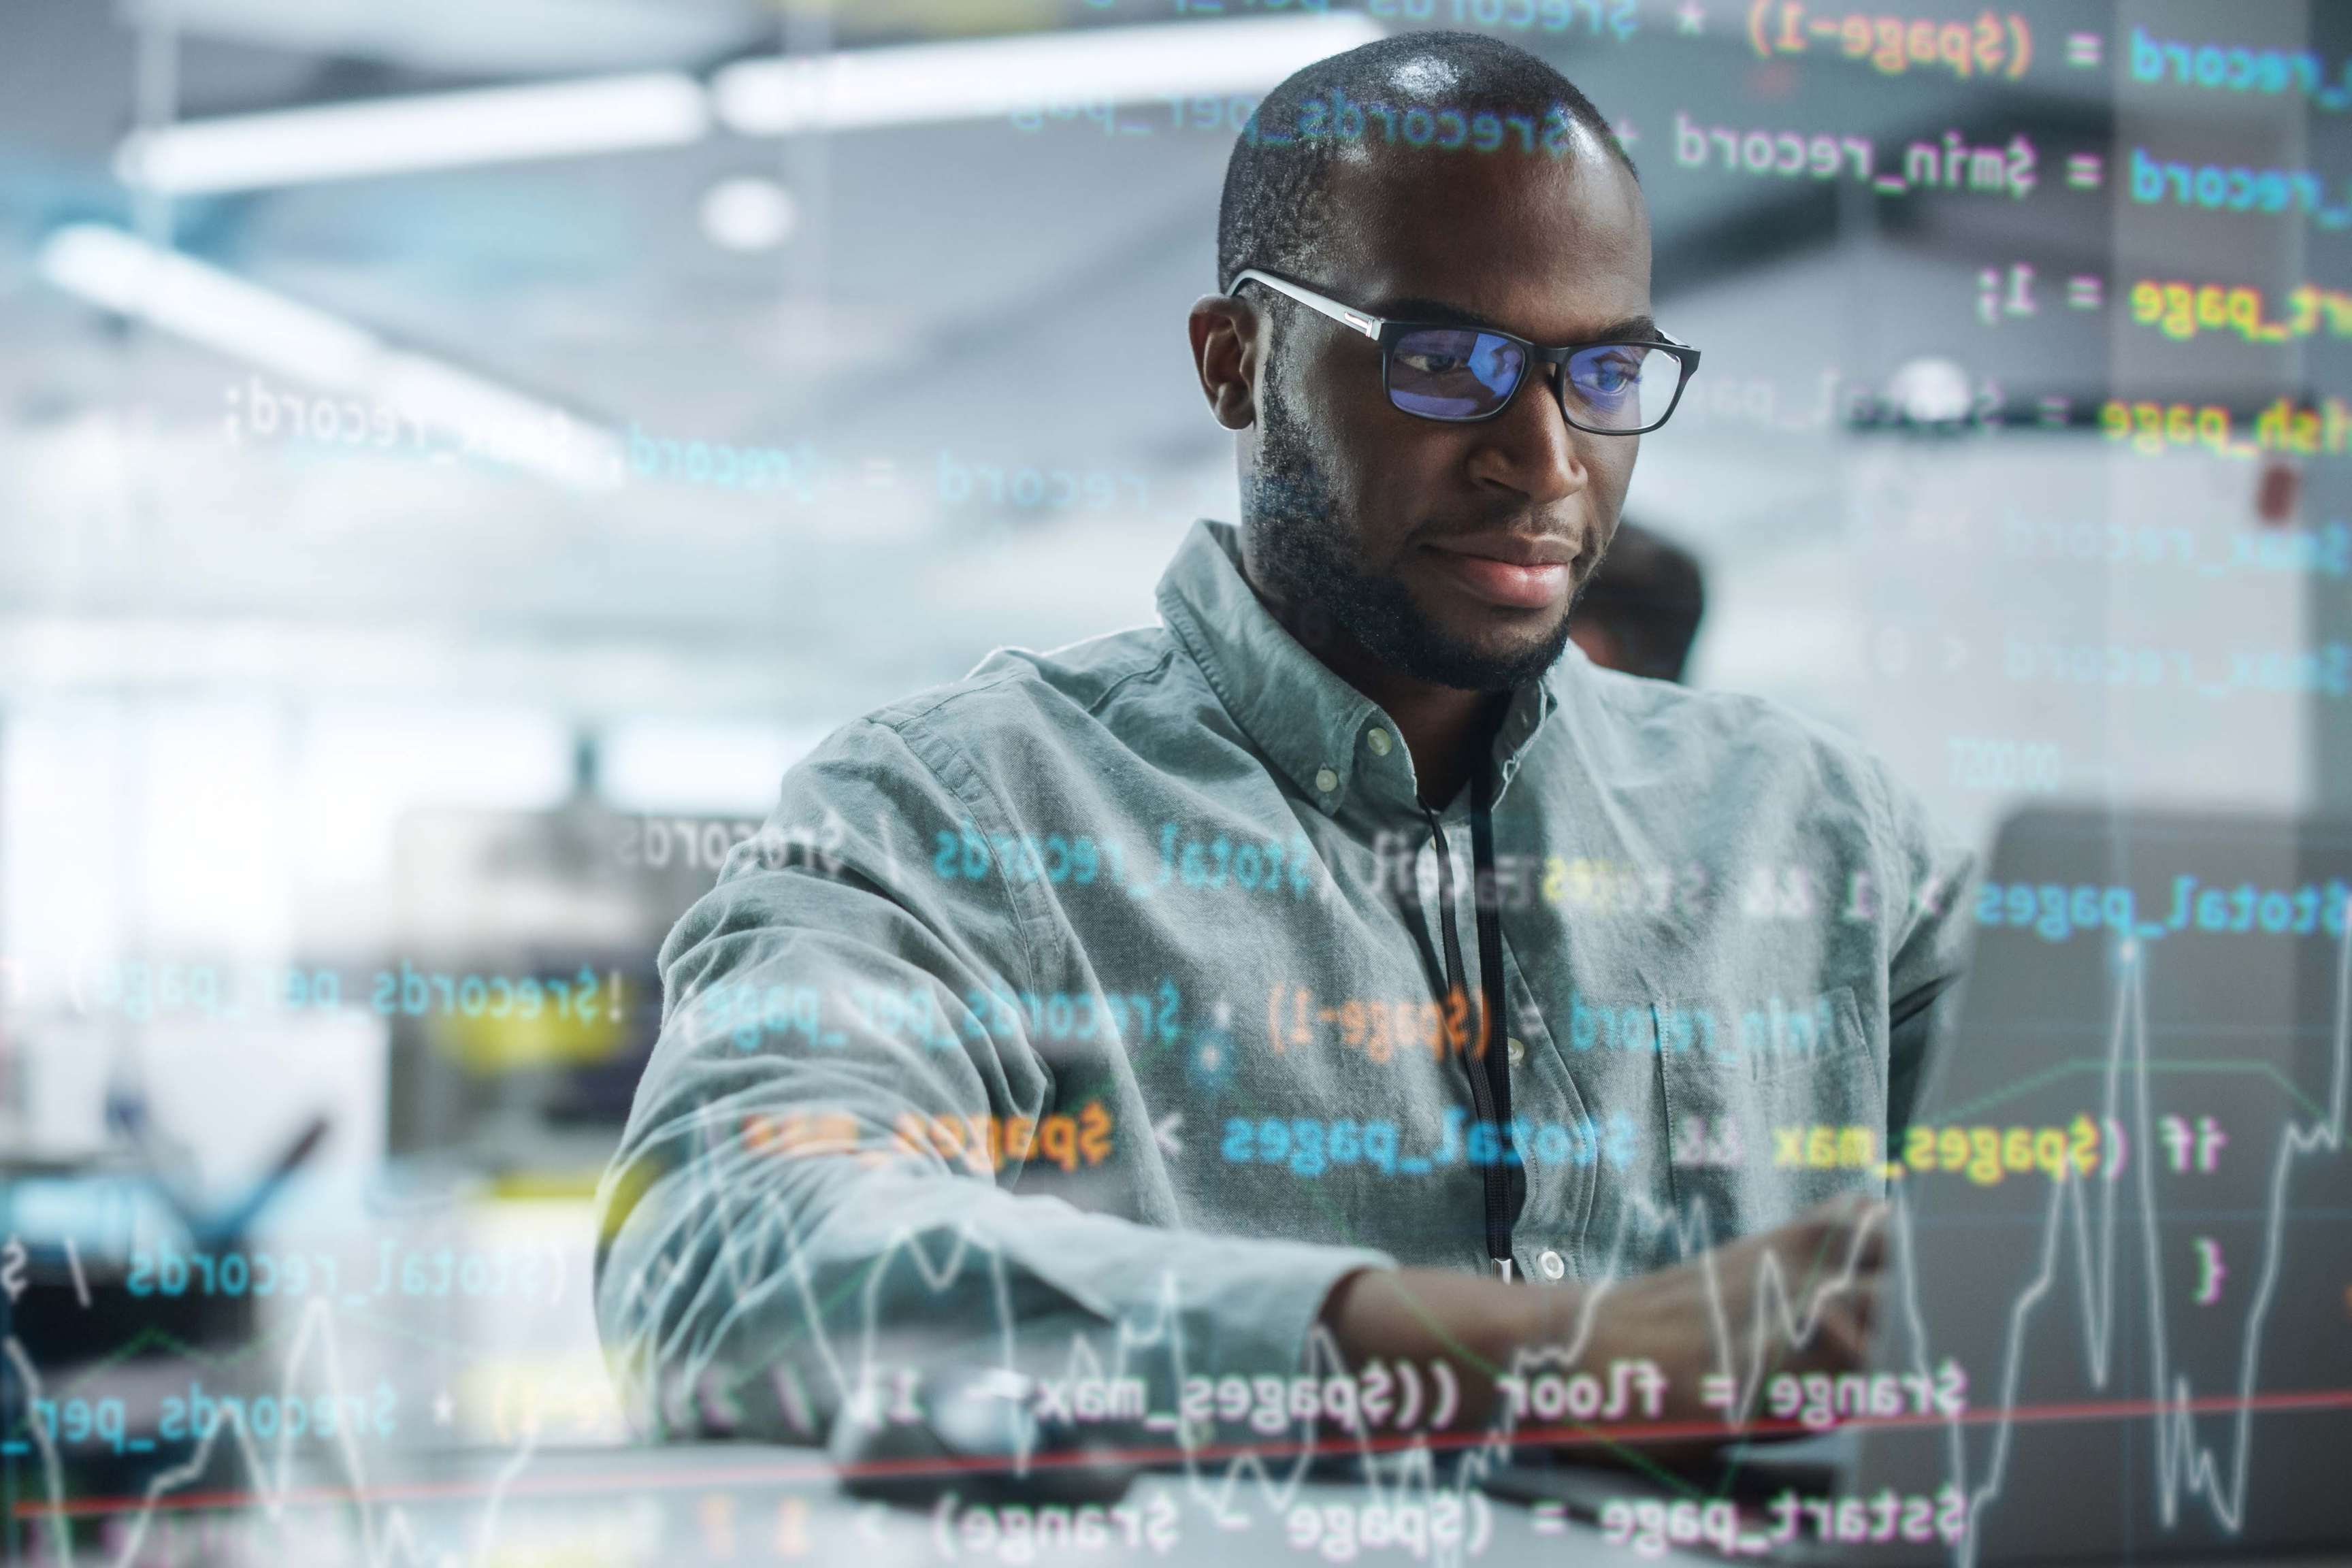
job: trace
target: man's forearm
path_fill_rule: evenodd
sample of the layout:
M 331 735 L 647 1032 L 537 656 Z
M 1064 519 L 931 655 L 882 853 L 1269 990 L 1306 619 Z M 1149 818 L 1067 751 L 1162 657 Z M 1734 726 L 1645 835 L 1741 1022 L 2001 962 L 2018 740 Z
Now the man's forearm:
M 1464 1402 L 1459 1421 L 1475 1426 L 1491 1422 L 1498 1403 L 1497 1376 L 1510 1370 L 1515 1352 L 1545 1342 L 1572 1320 L 1577 1287 L 1516 1285 L 1448 1271 L 1365 1269 L 1347 1275 L 1332 1289 L 1320 1317 L 1350 1368 L 1373 1361 L 1450 1362 Z

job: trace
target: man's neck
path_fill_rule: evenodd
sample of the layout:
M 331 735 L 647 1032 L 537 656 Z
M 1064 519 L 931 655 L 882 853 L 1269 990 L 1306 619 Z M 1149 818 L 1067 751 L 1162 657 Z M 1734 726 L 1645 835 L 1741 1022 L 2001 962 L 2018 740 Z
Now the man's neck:
M 1292 605 L 1267 592 L 1244 571 L 1244 577 L 1271 615 L 1330 669 L 1391 716 L 1412 761 L 1419 798 L 1424 806 L 1442 810 L 1470 779 L 1481 746 L 1490 745 L 1493 729 L 1508 697 L 1504 693 L 1466 690 L 1421 680 L 1381 661 L 1350 634 L 1316 617 L 1313 624 Z
M 1442 811 L 1469 780 L 1482 747 L 1491 745 L 1495 723 L 1505 698 L 1500 694 L 1474 692 L 1415 682 L 1382 696 L 1350 679 L 1394 717 L 1413 762 L 1419 797 L 1425 806 Z

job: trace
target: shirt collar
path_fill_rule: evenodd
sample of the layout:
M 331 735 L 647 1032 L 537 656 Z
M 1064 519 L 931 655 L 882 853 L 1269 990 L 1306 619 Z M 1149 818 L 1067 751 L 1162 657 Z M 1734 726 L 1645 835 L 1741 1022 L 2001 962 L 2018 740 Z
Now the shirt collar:
M 1328 815 L 1334 815 L 1354 795 L 1369 807 L 1419 812 L 1411 760 L 1395 725 L 1382 709 L 1336 674 L 1276 620 L 1241 574 L 1239 533 L 1230 525 L 1202 519 L 1190 531 L 1160 582 L 1156 600 L 1163 618 L 1249 740 L 1274 763 L 1303 795 Z M 1541 678 L 1515 690 L 1496 740 L 1497 802 L 1503 798 L 1536 733 L 1561 703 L 1560 684 L 1580 669 L 1584 657 L 1574 647 Z

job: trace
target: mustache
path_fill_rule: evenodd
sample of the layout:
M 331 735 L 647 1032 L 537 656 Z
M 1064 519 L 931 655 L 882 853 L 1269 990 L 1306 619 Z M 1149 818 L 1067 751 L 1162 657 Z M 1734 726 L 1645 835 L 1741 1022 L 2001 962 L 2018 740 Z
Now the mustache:
M 1530 543 L 1557 542 L 1572 547 L 1579 565 L 1597 561 L 1612 530 L 1598 522 L 1568 518 L 1549 518 L 1525 506 L 1507 506 L 1494 510 L 1475 520 L 1461 522 L 1430 520 L 1415 527 L 1408 536 L 1409 544 L 1444 546 L 1475 539 L 1506 536 Z

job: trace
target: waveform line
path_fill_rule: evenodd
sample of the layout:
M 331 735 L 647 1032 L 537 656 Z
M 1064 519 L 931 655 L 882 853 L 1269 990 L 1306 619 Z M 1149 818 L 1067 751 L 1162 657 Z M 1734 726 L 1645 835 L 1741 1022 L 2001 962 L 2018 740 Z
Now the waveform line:
M 858 1265 L 856 1282 L 825 1290 L 814 1248 L 793 1244 L 797 1205 L 774 1190 L 772 1167 L 751 1163 L 726 1131 L 732 1120 L 724 1099 L 693 1119 L 694 1155 L 680 1163 L 681 1215 L 654 1258 L 620 1285 L 611 1316 L 665 1318 L 660 1299 L 677 1292 L 741 1301 L 781 1293 L 795 1305 L 809 1372 L 820 1373 L 845 1418 L 885 1420 L 884 1285 L 902 1263 L 928 1294 L 945 1295 L 969 1269 L 992 1310 L 996 1363 L 986 1368 L 1025 1377 L 1008 1260 L 995 1240 L 971 1227 L 893 1229 Z M 1483 1530 L 1486 1501 L 1478 1484 L 1514 1452 L 1516 1418 L 1481 1434 L 1418 1435 L 1401 1457 L 1365 1423 L 1353 1423 L 1344 1441 L 1236 1447 L 1202 1441 L 1180 1417 L 1171 1451 L 1152 1458 L 1180 1462 L 1187 1496 L 1222 1527 L 1241 1525 L 1236 1496 L 1246 1487 L 1277 1513 L 1294 1506 L 1318 1458 L 1351 1454 L 1375 1507 L 1451 1492 Z M 1588 1296 L 1572 1346 L 1526 1349 L 1512 1359 L 1517 1373 L 1575 1359 L 1589 1344 L 1595 1308 L 1630 1259 L 1642 1267 L 1668 1241 L 1674 1253 L 1701 1260 L 1720 1364 L 1736 1371 L 1734 1331 L 1714 1260 L 1712 1221 L 1704 1203 L 1658 1205 L 1637 1194 L 1626 1206 L 1600 1281 Z M 762 1373 L 773 1384 L 781 1412 L 807 1435 L 818 1435 L 798 1377 L 777 1352 L 784 1342 L 763 1340 L 760 1368 L 728 1384 L 719 1349 L 735 1310 L 689 1338 L 690 1307 L 669 1332 L 675 1336 L 650 1373 L 652 1405 L 679 1430 L 698 1413 L 723 1431 L 740 1415 L 727 1390 Z M 1062 1362 L 1066 1377 L 1118 1377 L 1147 1370 L 1156 1350 L 1180 1392 L 1188 1373 L 1180 1279 L 1163 1270 L 1147 1312 L 1114 1314 L 1098 1328 L 1073 1329 Z M 1828 1277 L 1794 1284 L 1776 1255 L 1760 1258 L 1749 1333 L 1756 1351 L 1742 1373 L 1751 1399 L 1775 1342 L 1810 1343 L 1831 1300 L 1852 1289 L 1861 1270 L 1873 1221 L 1851 1233 L 1843 1258 Z M 1326 1328 L 1311 1329 L 1304 1372 L 1318 1379 L 1351 1372 Z M 1008 1468 L 1017 1478 L 1056 1457 L 1037 1452 L 1035 1430 L 1018 1427 Z M 848 1335 L 830 1331 L 827 1319 L 853 1294 L 859 1307 Z M 1449 1485 L 1438 1481 L 1433 1458 L 1444 1448 L 1461 1455 Z M 1458 1539 L 1433 1553 L 1440 1564 L 1459 1559 L 1468 1542 Z M 1093 1336 L 1111 1333 L 1111 1354 L 1103 1357 Z M 1395 1479 L 1381 1476 L 1384 1453 Z
M 1588 1350 L 1597 1310 L 1622 1278 L 1629 1244 L 1639 1234 L 1654 1247 L 1659 1237 L 1671 1238 L 1678 1257 L 1699 1263 L 1718 1367 L 1737 1389 L 1726 1419 L 1736 1430 L 1743 1424 L 1740 1415 L 1752 1408 L 1775 1350 L 1804 1348 L 1819 1331 L 1827 1304 L 1854 1289 L 1877 1218 L 1866 1215 L 1850 1229 L 1843 1260 L 1835 1270 L 1807 1289 L 1801 1286 L 1794 1295 L 1779 1253 L 1767 1248 L 1757 1261 L 1747 1370 L 1740 1368 L 1726 1307 L 1708 1210 L 1703 1198 L 1695 1198 L 1686 1209 L 1661 1208 L 1641 1194 L 1632 1194 L 1612 1242 L 1606 1266 L 1580 1301 L 1575 1334 L 1564 1346 L 1526 1348 L 1515 1353 L 1510 1369 L 1515 1375 L 1548 1364 L 1577 1365 Z
M 664 1247 L 691 1253 L 708 1238 L 714 1255 L 709 1274 L 724 1279 L 735 1300 L 783 1280 L 802 1316 L 812 1353 L 845 1418 L 882 1420 L 887 1370 L 877 1345 L 884 1330 L 881 1293 L 887 1277 L 902 1263 L 911 1267 L 924 1289 L 942 1295 L 970 1268 L 985 1272 L 984 1291 L 994 1309 L 999 1363 L 990 1368 L 1023 1376 L 1011 1279 L 1003 1251 L 990 1237 L 961 1225 L 929 1249 L 924 1234 L 904 1226 L 888 1235 L 864 1268 L 855 1346 L 835 1344 L 807 1247 L 772 1245 L 788 1221 L 772 1194 L 751 1180 L 734 1191 L 720 1169 L 733 1155 L 729 1142 L 707 1135 L 721 1118 L 703 1118 L 702 1158 L 685 1162 L 691 1229 Z M 1222 1527 L 1238 1528 L 1248 1517 L 1236 1508 L 1236 1493 L 1247 1483 L 1269 1509 L 1281 1512 L 1292 1507 L 1323 1449 L 1315 1445 L 1282 1445 L 1283 1454 L 1210 1449 L 1179 1422 L 1175 1446 L 1186 1495 Z M 1181 1390 L 1188 1373 L 1179 1278 L 1163 1270 L 1148 1315 L 1119 1314 L 1108 1325 L 1113 1343 L 1106 1359 L 1087 1330 L 1073 1331 L 1060 1369 L 1067 1378 L 1119 1378 L 1148 1371 L 1150 1352 L 1164 1359 L 1171 1388 Z M 656 1400 L 672 1415 L 683 1399 L 711 1406 L 711 1370 L 706 1362 L 662 1383 Z M 630 1279 L 623 1286 L 622 1311 L 667 1289 L 709 1289 L 675 1268 Z M 1404 1455 L 1393 1488 L 1434 1497 L 1438 1487 L 1430 1452 Z M 1476 1486 L 1494 1457 L 1477 1452 L 1467 1456 L 1451 1488 L 1469 1511 L 1486 1506 Z M 1017 1478 L 1056 1457 L 1039 1452 L 1037 1430 L 1018 1426 L 1008 1471 Z M 1368 1489 L 1380 1500 L 1383 1489 L 1369 1427 L 1352 1435 Z M 1310 1337 L 1307 1370 L 1320 1359 L 1336 1373 L 1347 1370 L 1327 1331 L 1318 1327 Z M 1432 1554 L 1438 1568 L 1459 1560 L 1467 1542 L 1456 1541 Z M 1480 1440 L 1497 1455 L 1507 1451 L 1508 1437 Z
M 2214 1450 L 2198 1446 L 2193 1418 L 2215 1401 L 2195 1397 L 2188 1376 L 2173 1377 L 2164 1307 L 2153 1159 L 2139 1161 L 2137 1184 L 2151 1321 L 2149 1332 L 2159 1519 L 2168 1530 L 2178 1521 L 2180 1495 L 2205 1495 L 2217 1522 L 2233 1536 L 2243 1529 L 2263 1333 L 2279 1274 L 2289 1179 L 2297 1162 L 2315 1152 L 2340 1153 L 2344 1146 L 2347 1082 L 2352 1080 L 2352 929 L 2339 942 L 2327 1113 L 2303 1126 L 2288 1120 L 2272 1171 L 2262 1270 L 2248 1310 L 2236 1394 L 2225 1402 L 2236 1415 L 2233 1465 L 2225 1489 Z M 2117 1182 L 2109 1178 L 2100 1203 L 2095 1239 L 2081 1181 L 2053 1181 L 2036 1276 L 2011 1308 L 2001 1380 L 2000 1410 L 2015 1407 L 2028 1326 L 2056 1278 L 2062 1234 L 2072 1220 L 2076 1281 L 2083 1297 L 2084 1349 L 2095 1387 L 2106 1387 L 2114 1345 Z M 2151 1147 L 2144 948 L 2129 940 L 2121 944 L 2105 1078 L 2104 1117 L 2113 1121 L 2128 1065 L 2136 1123 L 2143 1150 Z M 1897 1202 L 1903 1304 L 1914 1347 L 1915 1371 L 1926 1371 L 1927 1333 L 1920 1310 L 1908 1203 Z M 1984 1480 L 1969 1494 L 1971 1526 L 2001 1494 L 2016 1423 L 1996 1421 Z M 1948 1423 L 1952 1482 L 1967 1489 L 1967 1458 L 1959 1423 Z M 1973 1563 L 1980 1531 L 1972 1527 L 1965 1537 L 1961 1563 Z M 2092 1251 L 2098 1252 L 2095 1286 Z
M 931 1247 L 932 1232 L 896 1231 L 862 1265 L 860 1327 L 854 1352 L 829 1335 L 814 1262 L 793 1240 L 774 1192 L 721 1180 L 729 1146 L 711 1137 L 687 1175 L 692 1216 L 678 1237 L 688 1254 L 715 1242 L 715 1275 L 740 1297 L 788 1278 L 816 1360 L 844 1406 L 871 1414 L 876 1408 L 884 1278 L 905 1261 L 929 1292 L 943 1294 L 970 1268 L 982 1268 L 1003 1370 L 1021 1373 L 1007 1260 L 989 1237 L 960 1226 Z M 2193 1417 L 2216 1406 L 2173 1370 L 2164 1309 L 2154 1166 L 2144 1158 L 2137 1173 L 2144 1258 L 2150 1279 L 2156 1451 L 2164 1524 L 2176 1523 L 2181 1495 L 2208 1497 L 2225 1529 L 2242 1528 L 2262 1337 L 2278 1282 L 2289 1181 L 2302 1158 L 2342 1150 L 2352 1061 L 2352 934 L 2340 946 L 2327 1113 L 2314 1123 L 2288 1121 L 2272 1175 L 2263 1263 L 2250 1307 L 2236 1394 L 2223 1403 L 2235 1415 L 2236 1451 L 2226 1475 L 2218 1450 L 2197 1444 Z M 1632 1194 L 1567 1345 L 1523 1350 L 1513 1358 L 1512 1372 L 1577 1363 L 1591 1348 L 1596 1312 L 1625 1269 L 1673 1255 L 1699 1263 L 1718 1365 L 1739 1390 L 1726 1425 L 1741 1431 L 1779 1346 L 1803 1348 L 1819 1331 L 1829 1303 L 1855 1287 L 1871 1239 L 1869 1219 L 1853 1227 L 1833 1271 L 1821 1258 L 1802 1279 L 1769 1248 L 1759 1256 L 1748 1322 L 1734 1326 L 1721 1281 L 1710 1216 L 1703 1200 L 1678 1206 Z M 2027 1331 L 2067 1260 L 2084 1294 L 2084 1350 L 2096 1384 L 2105 1389 L 2112 1373 L 2121 1174 L 2109 1172 L 2092 1215 L 2086 1179 L 2053 1181 L 2035 1277 L 2011 1307 L 1998 1407 L 1946 1414 L 1956 1485 L 1968 1489 L 1962 1431 L 1991 1426 L 1992 1457 L 1970 1500 L 1970 1518 L 1997 1501 L 2021 1410 L 2016 1400 Z M 2142 1149 L 2152 1148 L 2144 948 L 2125 945 L 2105 1052 L 2103 1124 L 2116 1127 L 2126 1091 Z M 1293 1465 L 1208 1448 L 1180 1423 L 1176 1434 L 1191 1493 L 1220 1521 L 1230 1520 L 1236 1489 L 1251 1480 L 1271 1505 L 1289 1507 L 1318 1447 L 1305 1446 Z M 1154 1349 L 1164 1355 L 1181 1389 L 1186 1366 L 1178 1279 L 1165 1272 L 1148 1315 L 1116 1315 L 1109 1376 L 1126 1375 Z M 1928 1371 L 1909 1190 L 1899 1188 L 1891 1210 L 1900 1299 L 1918 1373 Z M 624 1310 L 647 1290 L 710 1289 L 664 1258 L 623 1287 Z M 1087 1330 L 1073 1331 L 1066 1363 L 1071 1376 L 1107 1376 Z M 1507 1422 L 1489 1443 L 1465 1454 L 1463 1486 L 1508 1452 L 1514 1434 Z M 1310 1335 L 1308 1373 L 1348 1371 L 1326 1331 Z M 1381 1488 L 1369 1427 L 1350 1434 L 1369 1486 Z M 1398 1469 L 1399 1484 L 1433 1484 L 1426 1453 Z M 1024 1444 L 1013 1461 L 1018 1474 L 1038 1457 Z M 2071 1259 L 2061 1252 L 2072 1226 Z
M 187 1460 L 151 1477 L 135 1509 L 114 1568 L 126 1568 L 136 1560 L 157 1510 L 174 1490 L 202 1477 L 225 1431 L 233 1438 L 250 1479 L 247 1495 L 271 1524 L 280 1523 L 296 1496 L 289 1477 L 296 1437 L 281 1426 L 274 1471 L 249 1430 L 243 1404 L 225 1408 L 199 1438 Z M 383 1509 L 381 1530 L 352 1421 L 341 1421 L 333 1440 L 360 1518 L 362 1561 L 372 1568 L 404 1563 L 415 1568 L 436 1568 L 446 1560 L 424 1551 L 406 1511 L 396 1506 Z M 345 1383 L 331 1304 L 315 1300 L 305 1305 L 285 1363 L 277 1396 L 282 1405 L 295 1399 L 298 1379 L 313 1350 L 321 1362 L 320 1380 L 340 1402 Z M 27 1424 L 39 1450 L 56 1558 L 66 1568 L 76 1565 L 59 1459 L 47 1422 L 32 1421 Z M 487 1562 L 503 1497 L 535 1449 L 535 1430 L 527 1428 L 515 1453 L 504 1461 L 488 1496 L 475 1554 L 478 1562 Z M 41 1395 L 42 1381 L 20 1342 L 11 1335 L 0 1346 L 22 1380 L 28 1404 Z

